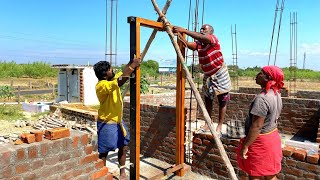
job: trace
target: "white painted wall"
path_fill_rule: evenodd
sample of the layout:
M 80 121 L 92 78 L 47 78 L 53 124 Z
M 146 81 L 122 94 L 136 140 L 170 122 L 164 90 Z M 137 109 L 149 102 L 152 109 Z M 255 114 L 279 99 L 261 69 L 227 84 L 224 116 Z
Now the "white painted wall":
M 98 99 L 97 99 L 95 87 L 98 81 L 98 80 L 96 77 L 94 72 L 93 67 L 87 67 L 83 69 L 83 74 L 84 92 L 84 105 L 98 105 L 99 103 Z

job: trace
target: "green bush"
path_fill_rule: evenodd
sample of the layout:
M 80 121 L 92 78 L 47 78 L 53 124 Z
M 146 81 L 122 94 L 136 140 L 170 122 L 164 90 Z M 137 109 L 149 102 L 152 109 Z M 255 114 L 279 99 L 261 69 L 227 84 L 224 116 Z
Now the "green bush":
M 52 77 L 56 77 L 57 75 L 58 70 L 57 69 L 53 69 L 49 63 L 41 62 L 36 62 L 25 64 L 18 64 L 13 61 L 9 62 L 4 61 L 0 61 L 0 78 L 17 77 L 17 78 L 26 77 L 35 78 Z
M 3 98 L 10 99 L 15 96 L 15 95 L 12 88 L 8 86 L 0 86 L 0 98 Z

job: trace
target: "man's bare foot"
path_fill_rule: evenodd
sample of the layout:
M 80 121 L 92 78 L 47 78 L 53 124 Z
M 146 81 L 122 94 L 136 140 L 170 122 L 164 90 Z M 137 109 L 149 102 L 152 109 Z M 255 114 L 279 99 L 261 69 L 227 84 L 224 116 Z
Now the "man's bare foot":
M 119 176 L 120 180 L 128 180 L 128 176 L 124 173 L 120 174 L 120 178 Z
M 217 133 L 220 133 L 222 128 L 222 125 L 219 124 L 216 128 Z
M 206 131 L 209 131 L 210 130 L 208 125 L 206 124 L 201 127 L 200 128 Z

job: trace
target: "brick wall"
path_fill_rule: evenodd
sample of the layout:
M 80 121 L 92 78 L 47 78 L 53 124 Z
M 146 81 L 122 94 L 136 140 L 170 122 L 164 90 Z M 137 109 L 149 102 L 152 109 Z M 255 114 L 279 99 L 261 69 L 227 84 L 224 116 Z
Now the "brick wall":
M 175 163 L 176 136 L 176 108 L 168 106 L 157 106 L 142 104 L 141 107 L 140 118 L 141 116 L 140 124 L 141 138 L 141 154 L 147 157 L 151 157 L 173 164 Z M 123 110 L 124 119 L 129 127 L 130 125 L 129 112 L 129 103 L 124 103 L 124 112 Z
M 261 90 L 261 88 L 256 87 L 258 88 L 244 87 L 239 87 L 239 88 L 238 92 L 240 93 L 255 94 L 259 94 Z M 284 87 L 281 91 L 281 96 L 284 97 L 288 97 L 289 95 L 288 90 L 285 88 Z
M 145 104 L 157 106 L 176 106 L 176 93 L 167 93 L 163 94 L 154 94 L 142 95 L 140 96 L 140 100 L 141 104 Z M 196 119 L 197 109 L 197 102 L 195 98 L 194 93 L 192 93 L 191 115 L 191 117 L 189 113 L 190 113 L 189 109 L 190 109 L 191 92 L 190 90 L 186 90 L 185 93 L 185 106 L 183 107 L 187 108 L 187 119 L 195 120 Z M 125 97 L 124 100 L 125 102 L 129 102 L 130 101 L 129 98 L 131 97 Z
M 297 95 L 296 93 L 297 98 L 301 98 L 312 99 L 320 99 L 320 92 L 318 91 L 297 91 Z
M 212 135 L 207 134 L 194 134 L 193 142 L 193 146 L 192 153 L 193 151 L 192 171 L 217 179 L 229 179 L 228 176 L 227 170 L 225 166 L 214 141 Z M 302 150 L 297 150 L 291 147 L 287 147 L 283 149 L 284 156 L 282 160 L 282 169 L 278 176 L 279 179 L 320 179 L 320 169 L 319 154 L 308 156 L 306 155 L 306 151 Z M 238 167 L 236 159 L 236 149 L 239 144 L 239 140 L 233 139 L 221 138 L 222 142 L 229 158 L 231 163 L 232 164 L 239 179 L 245 175 Z
M 289 134 L 298 137 L 303 137 L 311 141 L 315 142 L 317 137 L 318 130 L 319 126 L 320 110 L 320 100 L 305 99 L 297 98 L 292 98 L 282 97 L 283 104 L 283 108 L 282 112 L 280 116 L 279 123 L 278 127 L 281 133 Z M 235 93 L 231 93 L 231 100 L 227 108 L 227 116 L 226 121 L 236 115 L 236 117 L 243 120 L 241 111 L 242 113 L 243 111 L 244 117 L 248 114 L 249 106 L 255 96 L 256 95 L 251 94 Z M 217 118 L 218 110 L 217 101 L 215 100 L 213 118 L 217 123 Z
M 45 139 L 42 141 L 29 144 L 16 145 L 8 144 L 0 144 L 0 179 L 76 179 L 97 179 L 103 177 L 112 178 L 112 174 L 108 173 L 108 168 L 103 166 L 103 161 L 98 158 L 98 153 L 92 151 L 93 147 L 88 144 L 88 134 L 75 131 L 71 131 L 71 137 L 54 140 Z

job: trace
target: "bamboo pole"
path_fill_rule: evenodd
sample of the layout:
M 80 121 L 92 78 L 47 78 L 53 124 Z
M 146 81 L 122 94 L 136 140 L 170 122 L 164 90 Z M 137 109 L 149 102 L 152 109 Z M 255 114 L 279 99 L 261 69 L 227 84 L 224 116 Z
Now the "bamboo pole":
M 236 175 L 233 167 L 225 151 L 222 143 L 211 123 L 211 119 L 209 116 L 199 92 L 194 83 L 192 79 L 192 77 L 188 69 L 182 54 L 181 53 L 178 45 L 176 41 L 175 40 L 174 35 L 171 30 L 169 21 L 166 18 L 164 14 L 160 11 L 158 6 L 155 0 L 151 0 L 153 5 L 159 16 L 162 20 L 164 24 L 166 31 L 168 34 L 177 54 L 179 61 L 182 65 L 183 68 L 185 72 L 186 77 L 195 95 L 195 97 L 203 113 L 205 120 L 209 127 L 210 131 L 214 138 L 221 156 L 227 168 L 229 176 L 232 180 L 237 180 L 237 176 Z
M 141 62 L 143 61 L 146 54 L 150 46 L 156 35 L 158 31 L 155 29 L 154 29 L 148 40 L 144 49 L 141 54 Z M 167 1 L 162 11 L 163 14 L 167 14 L 166 13 L 170 5 L 172 0 L 167 0 Z M 122 95 L 122 99 L 123 99 L 128 91 L 130 86 L 128 82 L 127 87 L 126 86 Z M 161 20 L 160 16 L 157 20 L 159 22 Z

